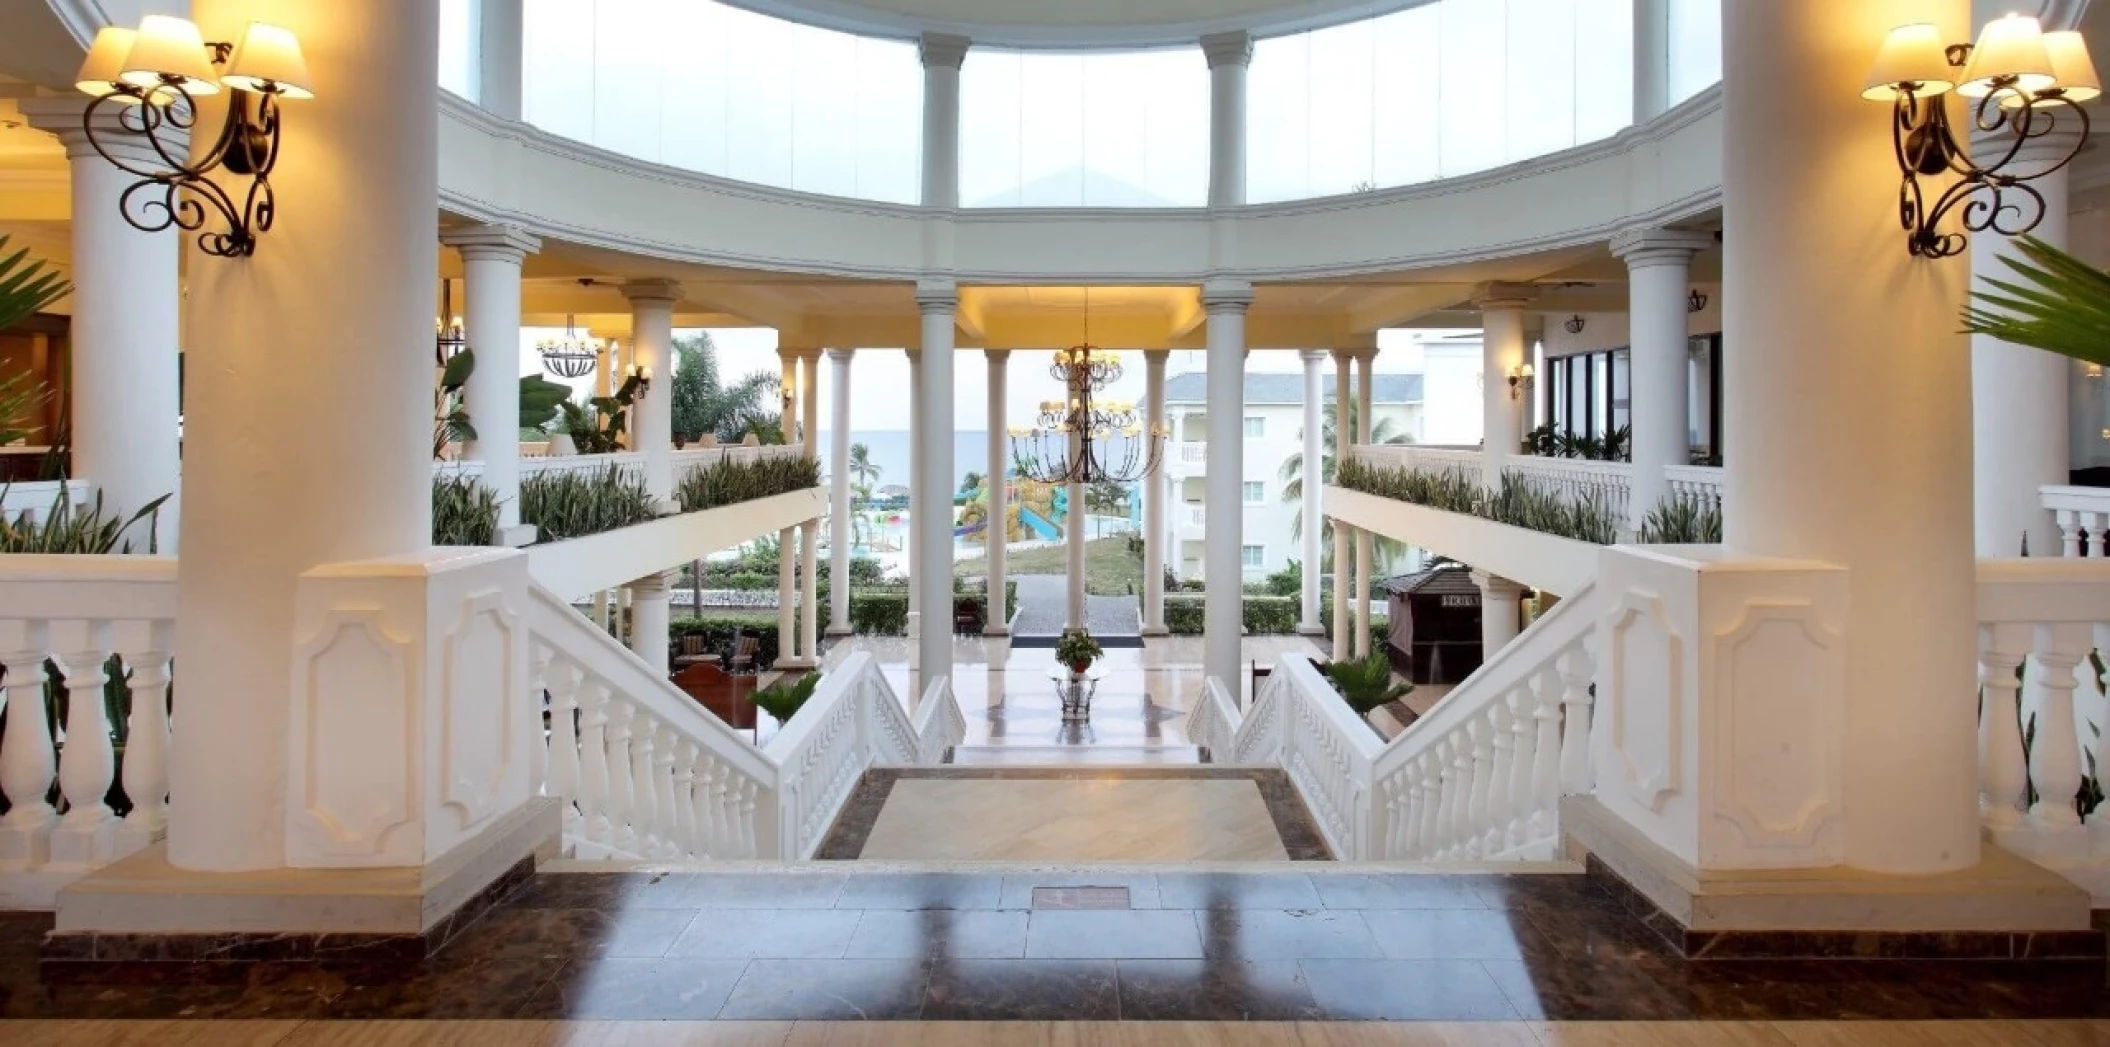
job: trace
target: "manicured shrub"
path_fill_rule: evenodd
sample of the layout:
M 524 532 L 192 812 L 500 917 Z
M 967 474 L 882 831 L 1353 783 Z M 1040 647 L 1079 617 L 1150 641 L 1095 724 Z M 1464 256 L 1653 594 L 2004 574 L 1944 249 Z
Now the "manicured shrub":
M 432 479 L 432 519 L 431 542 L 437 546 L 488 546 L 496 544 L 500 502 L 495 492 L 475 477 L 463 475 L 441 475 Z
M 1279 635 L 1296 633 L 1300 605 L 1297 598 L 1266 596 L 1242 596 L 1242 620 L 1246 632 L 1251 635 Z M 1206 595 L 1167 595 L 1165 602 L 1166 627 L 1173 635 L 1202 635 L 1205 630 L 1205 613 Z
M 674 492 L 683 512 L 692 512 L 749 501 L 818 486 L 820 479 L 817 460 L 805 456 L 756 458 L 751 460 L 735 459 L 729 455 L 717 462 L 694 469 L 682 478 Z
M 538 527 L 538 541 L 549 542 L 595 534 L 650 521 L 658 516 L 656 503 L 642 480 L 627 473 L 613 463 L 595 471 L 542 472 L 524 477 L 521 483 L 521 520 Z

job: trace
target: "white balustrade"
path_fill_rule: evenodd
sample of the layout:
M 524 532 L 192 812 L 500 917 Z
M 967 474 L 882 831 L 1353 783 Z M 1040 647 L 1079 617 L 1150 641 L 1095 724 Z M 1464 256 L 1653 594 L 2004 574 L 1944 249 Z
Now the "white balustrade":
M 51 908 L 60 887 L 161 837 L 167 823 L 170 659 L 173 646 L 176 563 L 174 558 L 124 555 L 12 555 L 0 558 L 0 666 L 4 666 L 5 733 L 0 742 L 0 787 L 11 809 L 0 821 L 0 908 Z M 47 702 L 47 662 L 64 675 L 63 715 Z M 132 809 L 120 819 L 107 804 L 112 787 L 121 781 Z M 123 702 L 113 709 L 108 668 L 116 656 Z
M 936 764 L 945 762 L 948 752 L 964 741 L 966 730 L 964 713 L 953 695 L 950 678 L 940 678 L 933 681 L 914 711 L 912 718 L 916 742 L 916 762 L 920 764 Z
M 1632 489 L 1632 466 L 1628 463 L 1517 455 L 1507 459 L 1507 471 L 1523 478 L 1539 488 L 1556 492 L 1571 504 L 1592 498 L 1607 509 L 1615 520 L 1628 520 Z
M 2039 489 L 2043 507 L 2053 512 L 2062 540 L 2059 555 L 2066 557 L 2110 557 L 2110 488 L 2101 488 L 2047 485 Z M 2030 550 L 2036 556 L 2051 555 L 2045 550 Z
M 1181 461 L 1186 464 L 1205 465 L 1207 461 L 1207 444 L 1200 442 L 1188 442 L 1181 445 Z
M 1617 520 L 1630 518 L 1633 467 L 1628 463 L 1512 454 L 1507 460 L 1506 470 L 1531 482 L 1534 486 L 1560 494 L 1571 502 L 1594 496 Z M 1480 449 L 1415 445 L 1355 445 L 1350 454 L 1362 463 L 1377 467 L 1409 469 L 1426 472 L 1453 472 L 1476 478 L 1482 474 L 1482 454 Z M 1672 496 L 1720 509 L 1723 485 L 1723 470 L 1717 467 L 1671 466 L 1664 469 L 1667 487 Z
M 1214 763 L 1229 763 L 1235 750 L 1235 742 L 1242 720 L 1235 701 L 1228 692 L 1224 683 L 1216 678 L 1207 678 L 1200 700 L 1190 715 L 1186 727 L 1187 737 L 1205 752 Z
M 1665 475 L 1668 493 L 1675 499 L 1710 508 L 1717 512 L 1721 510 L 1725 471 L 1721 467 L 1702 466 L 1674 466 L 1665 467 Z
M 26 518 L 32 524 L 41 524 L 58 501 L 63 490 L 70 504 L 76 508 L 93 503 L 96 490 L 94 484 L 85 480 L 76 479 L 63 481 L 17 482 L 0 485 L 0 511 L 12 525 Z
M 1426 445 L 1356 444 L 1351 447 L 1351 456 L 1367 464 L 1380 467 L 1409 469 L 1430 472 L 1456 471 L 1469 476 L 1479 476 L 1482 471 L 1482 451 L 1476 447 Z
M 1188 506 L 1187 515 L 1189 525 L 1195 528 L 1204 528 L 1207 522 L 1206 509 L 1201 506 Z

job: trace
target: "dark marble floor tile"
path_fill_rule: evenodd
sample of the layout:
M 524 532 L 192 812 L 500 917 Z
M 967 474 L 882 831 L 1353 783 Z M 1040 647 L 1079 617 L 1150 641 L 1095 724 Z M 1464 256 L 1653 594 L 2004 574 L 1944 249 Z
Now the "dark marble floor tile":
M 1509 911 L 1538 929 L 1548 942 L 1564 955 L 1575 962 L 1619 964 L 1643 957 L 1662 959 L 1682 958 L 1682 953 L 1656 931 L 1634 915 L 1581 905 L 1573 907 L 1534 906 Z
M 1626 912 L 1619 898 L 1588 876 L 1577 873 L 1542 873 L 1538 874 L 1493 874 L 1470 877 L 1470 887 L 1487 908 L 1534 908 L 1544 906 L 1563 908 L 1585 907 L 1611 912 Z
M 1201 958 L 1203 954 L 1193 911 L 1168 909 L 1128 911 L 1036 911 L 1030 916 L 1026 956 L 1039 958 L 1106 959 L 1145 958 Z
M 864 911 L 843 955 L 847 958 L 1019 958 L 1025 955 L 1029 912 L 1012 910 L 898 910 L 878 909 Z
M 849 878 L 841 874 L 797 872 L 769 873 L 700 873 L 679 875 L 681 896 L 686 906 L 704 909 L 821 909 L 834 907 Z
M 0 960 L 27 958 L 33 959 L 39 955 L 45 935 L 54 928 L 54 915 L 47 912 L 0 911 Z
M 752 959 L 757 958 L 839 958 L 844 955 L 862 914 L 853 910 L 792 909 L 788 910 L 743 909 L 702 912 L 665 953 L 672 958 Z
M 564 961 L 538 957 L 513 957 L 472 964 L 439 966 L 408 977 L 386 978 L 386 972 L 347 975 L 352 984 L 344 993 L 324 1003 L 316 1017 L 344 1019 L 509 1018 L 564 965 Z
M 1433 874 L 1320 874 L 1309 876 L 1324 906 L 1333 909 L 1481 909 L 1486 906 L 1468 878 Z
M 959 874 L 863 874 L 851 876 L 834 904 L 839 909 L 996 909 L 1001 907 L 1004 877 L 997 875 Z
M 1619 964 L 1583 964 L 1558 956 L 1516 961 L 1484 961 L 1479 965 L 1489 974 L 1522 1018 L 1533 1020 L 1586 1021 L 1620 1020 L 1649 1021 L 1691 1020 L 1697 1013 L 1695 1002 L 1676 971 L 1650 962 Z
M 1514 1020 L 1519 1014 L 1489 973 L 1474 961 L 1323 960 L 1315 959 L 1300 962 L 1316 1006 L 1326 1018 L 1349 1020 L 1440 1020 L 1459 1021 Z
M 596 909 L 609 911 L 639 909 L 683 909 L 692 907 L 684 897 L 690 886 L 685 876 L 620 872 L 539 873 L 526 887 L 503 902 L 501 909 Z
M 567 965 L 542 986 L 515 1015 L 523 1018 L 617 1020 L 708 1020 L 717 1016 L 748 964 L 744 960 L 600 959 Z
M 913 1019 L 920 1015 L 929 978 L 929 963 L 923 960 L 837 959 L 833 960 L 758 960 L 750 964 L 718 1015 L 723 1020 L 854 1020 Z
M 512 957 L 538 957 L 575 960 L 588 957 L 619 957 L 650 958 L 664 955 L 696 916 L 695 910 L 627 910 L 612 912 L 594 909 L 546 909 L 504 909 L 488 913 L 460 935 L 439 954 L 458 963 Z
M 1122 887 L 1128 889 L 1131 909 L 1154 909 L 1160 907 L 1160 895 L 1156 876 L 1149 874 L 1051 872 L 1007 875 L 1003 878 L 1002 891 L 998 907 L 1005 909 L 1032 909 L 1032 891 L 1038 887 L 1063 888 L 1088 887 Z
M 1522 913 L 1502 910 L 1366 910 L 1362 914 L 1385 958 L 1405 960 L 1514 960 L 1559 954 L 1543 935 Z
M 1169 909 L 1251 908 L 1256 909 L 1318 909 L 1323 904 L 1309 877 L 1301 874 L 1267 873 L 1159 873 L 1157 877 L 1161 907 Z
M 933 964 L 921 1016 L 926 1020 L 1030 1021 L 1111 1021 L 1122 1017 L 1119 1009 L 1115 963 L 1109 960 L 987 959 L 983 960 L 945 960 Z
M 1118 962 L 1122 1020 L 1234 1021 L 1239 1020 L 1291 1021 L 1316 1019 L 1322 1016 L 1298 962 L 1294 960 L 1123 960 Z
M 1293 960 L 1307 958 L 1382 958 L 1380 948 L 1361 912 L 1352 910 L 1303 909 L 1295 910 L 1217 909 L 1196 912 L 1206 957 L 1236 960 Z

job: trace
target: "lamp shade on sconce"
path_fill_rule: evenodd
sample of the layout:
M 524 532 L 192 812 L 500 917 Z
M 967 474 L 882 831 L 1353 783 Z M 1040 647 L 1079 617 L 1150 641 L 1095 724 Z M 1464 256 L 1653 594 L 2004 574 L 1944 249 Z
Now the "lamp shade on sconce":
M 1894 101 L 1907 89 L 1923 97 L 1946 93 L 1955 87 L 1955 71 L 1946 58 L 1939 30 L 1932 24 L 1921 23 L 1895 27 L 1886 38 L 1869 75 L 1862 97 L 1870 100 L 1887 102 Z
M 144 89 L 164 85 L 176 87 L 194 96 L 213 94 L 219 92 L 219 84 L 199 28 L 189 20 L 165 15 L 149 15 L 142 20 L 132 47 L 123 64 L 119 79 Z
M 98 31 L 76 76 L 75 87 L 92 97 L 116 96 L 119 104 L 137 104 L 139 98 L 124 91 L 126 84 L 121 78 L 127 60 L 136 42 L 136 30 L 114 27 L 106 27 Z
M 276 94 L 286 99 L 309 99 L 313 97 L 312 84 L 297 38 L 286 28 L 259 22 L 252 22 L 233 51 L 227 71 L 221 78 L 222 83 L 233 89 Z
M 2074 29 L 2045 34 L 2044 41 L 2056 79 L 2056 86 L 2064 92 L 2066 98 L 2076 102 L 2092 100 L 2102 95 L 2101 82 L 2083 35 Z
M 1987 23 L 1973 51 L 1958 92 L 1968 97 L 1985 97 L 2007 82 L 2024 93 L 2035 93 L 2055 86 L 2058 80 L 2037 18 L 2011 14 Z

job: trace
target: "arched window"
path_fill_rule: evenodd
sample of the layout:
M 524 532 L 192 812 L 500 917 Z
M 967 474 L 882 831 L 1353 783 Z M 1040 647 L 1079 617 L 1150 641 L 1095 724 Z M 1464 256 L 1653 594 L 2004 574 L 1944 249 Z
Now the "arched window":
M 478 0 L 439 0 L 439 42 L 438 83 L 441 88 L 472 101 L 478 101 L 478 33 L 477 28 Z
M 961 85 L 960 200 L 967 207 L 1042 206 L 1198 206 L 1206 204 L 1209 156 L 1209 80 L 1205 61 L 1197 48 L 1111 53 L 1029 52 L 973 49 L 964 62 Z

